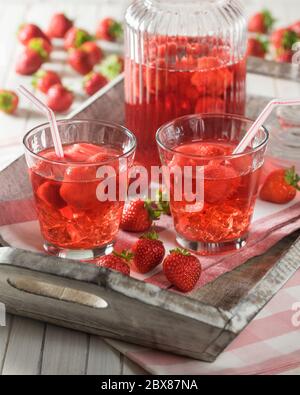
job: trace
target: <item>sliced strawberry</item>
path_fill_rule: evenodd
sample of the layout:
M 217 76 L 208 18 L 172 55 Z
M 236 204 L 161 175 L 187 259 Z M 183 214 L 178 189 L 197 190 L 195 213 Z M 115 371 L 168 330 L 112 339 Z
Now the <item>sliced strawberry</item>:
M 40 201 L 56 209 L 60 209 L 66 206 L 66 202 L 61 198 L 60 192 L 61 184 L 57 182 L 53 181 L 47 181 L 40 185 L 38 189 L 37 188 L 36 196 Z

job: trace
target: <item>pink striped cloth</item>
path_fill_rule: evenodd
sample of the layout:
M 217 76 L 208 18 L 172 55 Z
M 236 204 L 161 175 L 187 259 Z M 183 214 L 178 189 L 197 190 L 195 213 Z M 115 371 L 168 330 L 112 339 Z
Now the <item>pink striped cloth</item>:
M 115 347 L 146 370 L 155 374 L 244 374 L 277 373 L 300 366 L 300 274 L 299 271 L 256 318 L 218 359 L 215 363 L 209 364 L 156 351 L 150 350 L 116 341 L 108 341 Z M 247 247 L 236 253 L 217 257 L 202 257 L 203 274 L 197 286 L 200 287 L 242 264 L 250 258 L 261 254 L 287 235 L 300 228 L 300 193 L 297 200 L 285 206 L 278 206 L 258 201 L 256 207 L 252 226 Z M 0 235 L 10 246 L 36 251 L 42 251 L 42 240 L 33 204 L 30 199 L 20 201 L 0 202 Z M 157 227 L 161 239 L 165 242 L 166 250 L 174 248 L 175 242 L 175 235 L 170 217 L 165 216 L 158 222 Z M 133 270 L 132 276 L 136 278 L 159 286 L 163 288 L 172 288 L 162 272 L 161 267 L 158 267 L 146 275 L 141 275 Z M 129 248 L 140 235 L 120 232 L 116 244 L 117 249 Z

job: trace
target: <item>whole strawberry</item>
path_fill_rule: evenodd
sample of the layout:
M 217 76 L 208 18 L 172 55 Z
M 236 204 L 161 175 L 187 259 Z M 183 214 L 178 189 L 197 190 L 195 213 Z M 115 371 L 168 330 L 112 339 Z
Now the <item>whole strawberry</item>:
M 297 34 L 300 38 L 300 21 L 298 21 L 294 23 L 290 26 L 290 29 L 297 33 Z
M 78 48 L 82 46 L 85 42 L 92 41 L 92 36 L 86 31 L 85 30 L 74 27 L 70 28 L 65 35 L 64 42 L 64 48 L 67 50 L 74 48 Z
M 68 90 L 60 84 L 56 84 L 51 87 L 48 91 L 47 96 L 47 104 L 53 111 L 60 112 L 64 112 L 68 111 L 72 104 L 74 99 L 73 93 Z
M 104 76 L 99 73 L 94 72 L 90 72 L 92 73 L 87 74 L 85 78 L 84 77 L 83 85 L 85 92 L 90 96 L 91 96 L 97 92 L 105 86 L 108 82 L 108 81 Z
M 163 259 L 165 255 L 165 249 L 163 243 L 159 239 L 157 233 L 153 231 L 142 236 L 140 238 L 135 244 L 132 250 L 134 254 L 134 263 L 137 270 L 141 273 L 147 273 L 154 269 L 157 266 L 162 263 Z
M 264 10 L 256 14 L 251 17 L 248 24 L 248 28 L 249 32 L 264 34 L 268 34 L 272 29 L 275 22 L 275 20 L 272 15 L 270 11 L 266 10 Z
M 44 60 L 43 59 L 38 52 L 28 48 L 26 48 L 19 56 L 17 60 L 16 68 L 16 72 L 19 74 L 24 75 L 31 75 L 38 71 L 41 66 L 42 65 Z
M 299 175 L 295 171 L 295 166 L 290 169 L 279 169 L 272 172 L 267 178 L 260 192 L 260 198 L 265 201 L 280 204 L 285 204 L 291 201 L 296 197 L 297 191 L 300 191 L 300 184 L 299 186 L 300 179 Z
M 47 61 L 48 60 L 53 48 L 51 44 L 46 39 L 42 38 L 38 37 L 40 38 L 33 38 L 30 40 L 28 42 L 26 46 L 30 49 L 36 52 L 42 57 L 43 61 Z
M 109 80 L 113 80 L 115 78 L 124 71 L 124 59 L 121 57 L 117 55 L 110 55 L 101 63 L 99 67 L 99 71 Z
M 193 290 L 199 279 L 201 275 L 202 271 L 201 265 L 199 261 L 196 257 L 192 255 L 186 250 L 177 248 L 177 249 L 170 251 L 170 253 L 165 259 L 163 263 L 163 270 L 169 282 L 182 292 L 189 292 Z
M 275 57 L 276 61 L 283 63 L 291 63 L 294 55 L 294 51 L 292 50 L 288 50 L 281 48 L 276 51 L 276 55 Z
M 160 219 L 161 210 L 157 209 L 157 208 L 152 202 L 148 201 L 139 200 L 135 200 L 129 202 L 125 204 L 122 215 L 121 221 L 120 228 L 126 231 L 133 232 L 143 232 L 148 230 L 151 226 L 154 220 Z
M 64 37 L 67 32 L 73 25 L 73 21 L 72 21 L 66 17 L 63 13 L 57 13 L 52 16 L 48 29 L 47 34 L 50 38 L 64 38 Z
M 73 69 L 77 72 L 82 75 L 85 75 L 92 71 L 93 67 L 89 54 L 80 48 L 78 49 L 71 49 L 69 53 L 68 62 Z
M 268 52 L 268 48 L 269 44 L 268 41 L 263 39 L 258 36 L 259 37 L 253 38 L 255 37 L 250 37 L 248 40 L 247 56 L 252 56 L 261 58 L 265 58 L 265 57 Z
M 59 75 L 55 72 L 53 71 L 39 70 L 34 76 L 32 81 L 32 85 L 37 89 L 43 93 L 47 94 L 49 90 L 52 86 L 57 84 L 61 84 L 61 79 Z
M 114 42 L 123 37 L 123 28 L 121 23 L 112 18 L 106 18 L 101 21 L 100 22 L 97 29 L 96 36 L 99 39 L 110 41 Z
M 16 110 L 18 106 L 19 100 L 17 95 L 14 91 L 0 89 L 0 111 L 1 111 L 8 114 L 13 114 Z
M 292 30 L 293 29 L 287 28 L 282 28 L 273 32 L 271 36 L 271 43 L 273 44 L 274 48 L 278 50 L 279 49 L 291 50 L 292 49 L 294 44 L 298 42 L 299 39 L 297 33 Z
M 43 38 L 49 41 L 49 39 L 46 35 L 37 25 L 31 24 L 23 24 L 19 29 L 18 34 L 18 38 L 20 42 L 24 45 L 28 45 L 26 44 L 33 38 Z
M 93 66 L 100 62 L 103 58 L 103 52 L 99 46 L 94 42 L 92 41 L 87 41 L 89 42 L 85 42 L 80 48 L 82 50 L 88 53 L 89 55 L 90 61 Z
M 130 252 L 129 252 L 125 250 L 120 254 L 114 251 L 112 254 L 106 256 L 100 257 L 96 264 L 96 265 L 100 267 L 104 267 L 110 269 L 121 272 L 125 275 L 129 276 L 130 274 L 130 268 L 129 263 L 131 260 L 133 256 Z

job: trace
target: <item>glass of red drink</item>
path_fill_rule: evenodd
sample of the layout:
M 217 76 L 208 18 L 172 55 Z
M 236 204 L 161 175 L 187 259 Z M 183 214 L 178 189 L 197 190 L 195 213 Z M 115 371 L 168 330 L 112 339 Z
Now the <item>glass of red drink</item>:
M 60 159 L 55 155 L 49 124 L 39 126 L 30 131 L 24 138 L 25 151 L 41 230 L 45 242 L 44 247 L 47 252 L 62 257 L 71 257 L 75 259 L 92 259 L 110 251 L 119 228 L 121 214 L 124 202 L 120 195 L 120 183 L 126 188 L 129 170 L 133 163 L 136 146 L 135 136 L 127 129 L 116 124 L 101 121 L 81 120 L 65 120 L 57 122 L 64 149 L 64 158 Z M 110 197 L 102 184 L 105 180 L 115 187 L 115 191 Z
M 237 115 L 202 114 L 182 117 L 164 125 L 157 131 L 157 141 L 162 163 L 168 171 L 169 178 L 167 183 L 170 191 L 170 205 L 179 244 L 188 249 L 196 251 L 201 254 L 214 254 L 241 248 L 245 245 L 257 196 L 260 172 L 264 161 L 265 152 L 269 136 L 266 128 L 261 128 L 258 133 L 244 153 L 235 155 L 232 153 L 251 125 L 252 121 Z M 184 189 L 188 185 L 191 189 Z

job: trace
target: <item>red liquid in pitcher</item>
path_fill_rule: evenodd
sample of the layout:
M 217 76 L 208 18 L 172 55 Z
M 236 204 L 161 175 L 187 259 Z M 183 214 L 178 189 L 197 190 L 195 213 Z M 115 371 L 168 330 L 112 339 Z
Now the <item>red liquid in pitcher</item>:
M 200 141 L 180 146 L 175 150 L 183 154 L 204 156 L 205 160 L 198 157 L 193 159 L 179 154 L 174 155 L 173 160 L 169 163 L 169 167 L 178 166 L 183 169 L 184 166 L 204 166 L 204 175 L 200 182 L 204 182 L 204 200 L 199 209 L 191 212 L 186 208 L 192 204 L 183 198 L 182 201 L 175 201 L 174 189 L 178 182 L 171 181 L 170 191 L 171 199 L 171 207 L 175 228 L 179 235 L 191 241 L 196 241 L 206 243 L 220 243 L 238 239 L 246 235 L 250 225 L 258 190 L 260 168 L 253 171 L 251 155 L 222 161 L 222 158 L 209 160 L 207 157 L 230 155 L 234 148 L 233 144 Z M 196 179 L 192 178 L 194 192 Z
M 123 204 L 122 202 L 102 202 L 98 200 L 96 190 L 101 180 L 96 178 L 96 174 L 101 164 L 107 163 L 116 169 L 116 182 L 118 186 L 119 176 L 117 172 L 118 166 L 117 157 L 121 154 L 116 149 L 85 143 L 77 143 L 64 146 L 65 157 L 62 163 L 58 164 L 50 162 L 58 160 L 53 149 L 48 149 L 38 154 L 49 161 L 39 160 L 31 170 L 31 177 L 36 205 L 42 233 L 46 241 L 57 247 L 71 249 L 89 249 L 104 246 L 111 242 L 118 231 Z
M 230 49 L 216 39 L 208 38 L 203 40 L 203 44 L 195 43 L 193 39 L 185 38 L 178 38 L 168 42 L 162 37 L 158 37 L 149 41 L 145 46 L 144 63 L 138 63 L 131 59 L 126 59 L 126 126 L 136 134 L 138 142 L 136 161 L 147 166 L 160 165 L 155 139 L 156 131 L 161 125 L 178 117 L 190 114 L 201 113 L 218 113 L 245 114 L 245 85 L 246 65 L 245 58 L 235 62 L 231 61 Z

